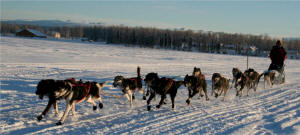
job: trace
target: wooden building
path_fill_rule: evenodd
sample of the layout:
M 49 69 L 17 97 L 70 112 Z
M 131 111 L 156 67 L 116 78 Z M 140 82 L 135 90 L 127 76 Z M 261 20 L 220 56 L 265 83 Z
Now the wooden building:
M 18 31 L 16 34 L 16 36 L 29 37 L 33 37 L 46 38 L 47 36 L 39 31 L 31 29 L 25 29 Z

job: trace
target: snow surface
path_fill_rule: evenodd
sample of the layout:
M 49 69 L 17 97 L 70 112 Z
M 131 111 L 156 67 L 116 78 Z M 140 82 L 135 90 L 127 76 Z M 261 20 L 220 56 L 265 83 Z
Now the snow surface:
M 46 106 L 48 99 L 41 100 L 34 94 L 38 81 L 42 79 L 65 79 L 71 77 L 100 82 L 109 81 L 102 91 L 110 94 L 121 95 L 121 90 L 112 87 L 113 76 L 120 75 L 127 77 L 135 77 L 137 65 L 141 67 L 143 77 L 150 72 L 157 72 L 160 76 L 164 76 L 182 80 L 186 74 L 191 74 L 194 66 L 200 67 L 206 76 L 209 94 L 211 90 L 211 77 L 213 73 L 218 72 L 228 78 L 232 78 L 231 71 L 233 67 L 238 67 L 244 71 L 246 67 L 246 56 L 236 56 L 163 50 L 140 48 L 133 48 L 116 45 L 77 43 L 41 40 L 25 38 L 1 37 L 1 62 L 0 66 L 1 72 L 0 79 L 1 83 L 0 100 L 0 134 L 238 134 L 300 134 L 300 60 L 286 60 L 286 83 L 282 85 L 277 85 L 272 88 L 263 89 L 263 84 L 261 80 L 257 92 L 250 91 L 250 97 L 244 96 L 240 98 L 236 97 L 234 88 L 230 90 L 225 103 L 220 98 L 216 99 L 209 95 L 209 100 L 193 98 L 191 106 L 187 106 L 185 102 L 188 93 L 185 87 L 181 85 L 176 98 L 176 109 L 172 111 L 169 97 L 167 103 L 159 109 L 154 108 L 149 113 L 146 109 L 146 101 L 142 100 L 142 96 L 138 93 L 134 102 L 134 106 L 131 110 L 125 96 L 121 99 L 103 95 L 104 109 L 93 111 L 91 104 L 84 102 L 76 105 L 77 116 L 69 115 L 62 127 L 54 125 L 59 119 L 52 108 L 48 115 L 40 123 L 36 119 Z M 261 73 L 266 70 L 271 61 L 267 58 L 250 57 L 250 66 Z M 65 106 L 65 102 L 60 100 L 59 105 L 60 116 L 62 116 Z M 158 104 L 160 97 L 158 96 L 152 105 Z

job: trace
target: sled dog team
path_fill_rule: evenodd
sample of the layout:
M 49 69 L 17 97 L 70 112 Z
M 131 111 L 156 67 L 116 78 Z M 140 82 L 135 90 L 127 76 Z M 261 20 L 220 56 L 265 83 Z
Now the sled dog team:
M 170 96 L 173 110 L 175 107 L 174 103 L 178 88 L 183 84 L 188 90 L 188 98 L 186 102 L 189 106 L 193 97 L 197 94 L 199 94 L 199 98 L 205 95 L 205 99 L 209 100 L 207 89 L 206 77 L 201 72 L 200 68 L 194 67 L 193 74 L 185 76 L 183 81 L 177 81 L 171 78 L 159 77 L 157 73 L 152 72 L 147 74 L 144 79 L 145 85 L 145 92 L 142 88 L 142 79 L 140 66 L 137 69 L 137 77 L 130 78 L 126 78 L 122 76 L 115 76 L 113 84 L 114 87 L 119 87 L 122 92 L 130 102 L 130 107 L 133 107 L 133 101 L 135 98 L 135 94 L 137 90 L 141 93 L 143 93 L 143 99 L 146 100 L 148 95 L 147 106 L 147 110 L 150 111 L 151 107 L 150 103 L 157 94 L 161 96 L 160 102 L 155 108 L 159 108 L 164 104 L 166 104 L 165 100 L 168 94 Z M 69 78 L 71 79 L 61 80 L 46 79 L 40 81 L 37 86 L 36 94 L 41 100 L 46 95 L 49 99 L 48 103 L 42 114 L 37 117 L 38 122 L 43 119 L 52 106 L 55 110 L 56 115 L 58 115 L 58 110 L 57 101 L 64 98 L 66 102 L 66 107 L 63 115 L 56 125 L 62 125 L 68 114 L 72 109 L 72 115 L 75 115 L 75 104 L 85 101 L 91 103 L 93 106 L 93 110 L 96 110 L 99 106 L 100 110 L 103 107 L 101 95 L 101 90 L 106 83 L 106 82 L 101 83 L 95 82 L 84 82 L 81 80 L 77 81 L 73 78 Z M 212 76 L 212 86 L 211 95 L 216 97 L 224 95 L 223 100 L 225 100 L 226 94 L 230 88 L 234 87 L 236 90 L 236 96 L 242 97 L 244 88 L 247 88 L 247 97 L 251 88 L 256 91 L 260 78 L 264 75 L 264 87 L 268 84 L 271 88 L 277 75 L 276 71 L 270 71 L 260 74 L 253 69 L 248 69 L 244 72 L 237 68 L 233 68 L 232 73 L 233 77 L 231 87 L 230 86 L 230 79 L 226 78 L 219 73 L 214 73 Z M 98 107 L 95 101 L 99 102 Z

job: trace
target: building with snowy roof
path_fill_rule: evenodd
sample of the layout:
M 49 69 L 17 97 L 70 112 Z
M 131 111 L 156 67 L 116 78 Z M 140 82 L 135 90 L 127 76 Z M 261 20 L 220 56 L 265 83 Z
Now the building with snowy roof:
M 31 29 L 23 29 L 19 31 L 16 33 L 16 36 L 29 37 L 33 37 L 46 38 L 47 36 L 39 31 Z

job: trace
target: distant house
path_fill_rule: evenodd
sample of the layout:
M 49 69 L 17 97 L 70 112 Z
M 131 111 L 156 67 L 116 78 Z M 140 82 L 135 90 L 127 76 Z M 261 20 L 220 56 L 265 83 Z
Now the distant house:
M 30 29 L 25 29 L 18 31 L 16 34 L 16 36 L 29 37 L 36 37 L 44 38 L 48 37 L 44 34 L 36 30 Z
M 51 36 L 55 38 L 61 38 L 61 34 L 58 32 L 51 32 Z

